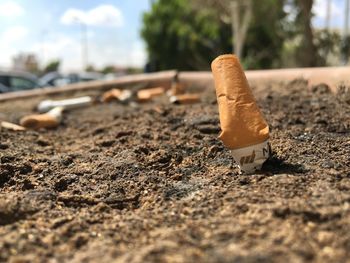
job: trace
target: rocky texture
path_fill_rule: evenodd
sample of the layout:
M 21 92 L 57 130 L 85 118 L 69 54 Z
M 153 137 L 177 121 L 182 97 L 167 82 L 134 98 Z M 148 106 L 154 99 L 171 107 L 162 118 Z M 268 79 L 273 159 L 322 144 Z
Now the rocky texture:
M 271 128 L 272 158 L 266 163 L 262 172 L 250 176 L 239 175 L 230 153 L 217 138 L 219 128 L 217 106 L 213 87 L 209 87 L 203 94 L 203 103 L 183 106 L 169 104 L 165 98 L 134 107 L 110 103 L 73 111 L 66 115 L 62 125 L 58 129 L 20 132 L 0 130 L 0 261 L 25 262 L 246 262 L 346 262 L 350 255 L 350 107 L 347 94 L 333 95 L 325 88 L 307 90 L 305 81 L 295 81 L 286 86 L 272 85 L 256 92 L 259 103 Z M 1 117 L 14 122 L 30 111 L 36 100 L 4 103 L 0 107 Z

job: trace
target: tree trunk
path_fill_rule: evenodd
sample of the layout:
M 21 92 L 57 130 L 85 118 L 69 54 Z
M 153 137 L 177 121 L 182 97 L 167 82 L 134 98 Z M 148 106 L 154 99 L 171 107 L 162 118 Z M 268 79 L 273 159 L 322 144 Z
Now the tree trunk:
M 303 28 L 303 42 L 301 47 L 300 58 L 302 66 L 310 67 L 317 66 L 318 62 L 318 57 L 316 47 L 313 41 L 313 33 L 311 24 L 313 0 L 298 0 L 300 8 L 301 8 L 301 16 Z
M 237 0 L 233 0 L 230 5 L 231 20 L 232 32 L 232 36 L 233 52 L 240 60 L 242 57 L 243 49 L 247 33 L 252 16 L 252 1 L 250 0 L 241 1 Z

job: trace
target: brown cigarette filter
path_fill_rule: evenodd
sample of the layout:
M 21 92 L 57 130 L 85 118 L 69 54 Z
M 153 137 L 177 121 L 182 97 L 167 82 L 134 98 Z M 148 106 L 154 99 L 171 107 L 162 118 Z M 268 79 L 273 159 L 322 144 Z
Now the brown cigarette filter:
M 121 96 L 122 92 L 120 89 L 114 89 L 110 90 L 106 92 L 102 95 L 102 101 L 105 102 L 109 102 L 115 100 L 116 100 Z
M 175 104 L 191 104 L 200 102 L 200 98 L 199 94 L 183 94 L 181 95 L 171 96 L 170 99 L 171 102 Z
M 4 121 L 2 121 L 1 124 L 1 128 L 2 128 L 15 131 L 23 131 L 26 129 L 22 126 L 20 126 L 16 124 Z
M 20 121 L 20 123 L 23 127 L 31 129 L 50 128 L 54 128 L 58 126 L 59 125 L 61 121 L 63 108 L 61 107 L 57 107 L 47 112 L 49 113 L 31 115 L 23 117 Z
M 37 115 L 31 115 L 23 117 L 20 121 L 20 124 L 25 127 L 28 128 L 32 129 L 47 128 L 54 128 L 58 126 L 60 124 L 59 123 L 56 118 L 50 115 L 44 114 L 41 114 Z
M 233 149 L 237 149 L 261 143 L 265 141 L 269 138 L 269 128 L 257 104 L 248 84 L 248 82 L 238 59 L 235 55 L 222 55 L 215 59 L 211 64 L 215 85 L 219 109 L 221 127 L 222 131 L 219 137 L 228 148 Z
M 162 95 L 165 93 L 165 89 L 162 87 L 157 87 L 155 88 L 143 89 L 138 91 L 137 93 L 137 97 L 139 101 L 147 101 L 153 98 L 154 97 Z
M 177 95 L 184 94 L 185 92 L 185 86 L 182 84 L 178 82 L 174 82 L 173 84 L 172 82 L 171 88 L 169 92 L 169 94 L 174 96 Z

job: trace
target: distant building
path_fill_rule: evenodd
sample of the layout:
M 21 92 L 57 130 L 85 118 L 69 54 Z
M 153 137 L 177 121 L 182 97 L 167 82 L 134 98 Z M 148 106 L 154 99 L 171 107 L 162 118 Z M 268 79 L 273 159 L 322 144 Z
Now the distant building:
M 17 54 L 19 55 L 14 56 L 12 61 L 13 63 L 13 67 L 12 65 L 13 70 L 26 71 L 33 73 L 38 73 L 39 71 L 39 65 L 38 60 L 35 54 L 27 53 L 29 54 L 23 53 Z

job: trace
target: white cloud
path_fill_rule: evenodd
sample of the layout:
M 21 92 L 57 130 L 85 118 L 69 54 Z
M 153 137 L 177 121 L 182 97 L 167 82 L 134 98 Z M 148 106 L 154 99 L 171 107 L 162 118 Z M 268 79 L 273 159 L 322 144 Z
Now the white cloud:
M 54 59 L 60 59 L 62 63 L 61 66 L 61 70 L 65 72 L 79 71 L 82 69 L 81 44 L 80 35 L 70 36 L 63 34 L 51 34 L 46 37 L 44 41 L 39 39 L 34 42 L 29 42 L 23 45 L 23 39 L 13 39 L 12 43 L 0 43 L 0 50 L 4 55 L 0 57 L 0 67 L 11 67 L 13 56 L 19 53 L 19 51 L 26 53 L 32 53 L 36 54 L 41 65 L 45 65 L 50 61 Z M 97 68 L 102 68 L 107 65 L 109 65 L 143 67 L 146 61 L 147 57 L 143 42 L 136 39 L 116 46 L 114 42 L 109 42 L 103 44 L 96 42 L 96 38 L 89 38 L 88 47 L 88 59 L 89 64 L 93 65 Z M 0 35 L 0 41 L 3 40 L 4 34 Z M 10 35 L 12 34 L 5 34 L 5 37 Z
M 46 65 L 50 61 L 54 59 L 60 59 L 62 62 L 62 67 L 63 69 L 68 66 L 70 68 L 81 68 L 80 53 L 80 44 L 78 40 L 65 35 L 59 34 L 51 37 L 44 42 L 37 42 L 32 45 L 28 51 L 38 54 L 38 57 L 42 65 Z
M 313 11 L 315 15 L 321 18 L 325 19 L 327 15 L 327 1 L 325 0 L 316 0 L 313 7 Z M 340 7 L 333 1 L 331 1 L 331 17 L 333 17 L 333 18 L 343 14 L 343 13 Z
M 136 42 L 132 47 L 131 53 L 130 58 L 131 56 L 131 62 L 130 66 L 141 67 L 143 67 L 145 64 L 147 60 L 147 54 L 146 50 L 144 46 L 141 42 Z
M 33 45 L 32 50 L 37 53 L 45 53 L 49 54 L 51 58 L 54 58 L 62 55 L 65 51 L 68 52 L 74 47 L 74 51 L 78 45 L 79 46 L 78 42 L 72 39 L 65 36 L 58 36 L 60 37 L 55 37 L 51 39 L 48 41 L 41 43 L 37 43 Z
M 22 39 L 27 36 L 29 31 L 28 30 L 26 27 L 20 26 L 14 26 L 8 28 L 1 34 L 0 38 L 0 42 L 9 45 Z
M 14 26 L 6 29 L 1 33 L 0 34 L 0 50 L 2 55 L 0 57 L 0 66 L 3 67 L 10 67 L 12 62 L 12 58 L 18 51 L 15 47 L 22 43 L 24 39 L 28 36 L 29 31 L 26 27 L 20 26 Z
M 13 1 L 7 1 L 9 2 L 0 3 L 0 17 L 9 17 L 13 18 L 14 17 L 18 17 L 24 14 L 25 12 L 23 8 L 17 3 Z
M 114 43 L 110 43 L 106 44 L 103 48 L 95 43 L 91 42 L 89 46 L 89 63 L 93 65 L 97 68 L 102 68 L 107 65 L 125 66 L 140 67 L 142 68 L 145 64 L 147 58 L 147 54 L 143 44 L 144 43 L 139 40 L 134 39 L 129 41 L 128 43 L 124 43 L 120 45 L 115 45 Z
M 66 11 L 61 18 L 61 23 L 68 25 L 78 23 L 76 22 L 81 21 L 88 25 L 97 26 L 110 26 L 119 27 L 123 25 L 123 17 L 121 11 L 116 7 L 112 5 L 100 5 L 93 9 L 86 11 L 71 8 Z

